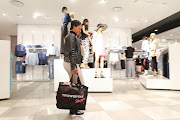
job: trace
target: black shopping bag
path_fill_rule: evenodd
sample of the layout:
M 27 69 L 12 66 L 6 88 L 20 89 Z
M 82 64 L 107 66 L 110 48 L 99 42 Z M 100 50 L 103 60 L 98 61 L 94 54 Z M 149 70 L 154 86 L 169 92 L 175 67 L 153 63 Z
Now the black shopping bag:
M 56 103 L 57 108 L 62 109 L 72 109 L 81 110 L 85 110 L 86 106 L 87 97 L 88 93 L 88 87 L 84 86 L 85 85 L 74 84 L 62 82 L 61 83 L 60 81 L 59 86 L 56 98 L 57 100 L 57 105 Z

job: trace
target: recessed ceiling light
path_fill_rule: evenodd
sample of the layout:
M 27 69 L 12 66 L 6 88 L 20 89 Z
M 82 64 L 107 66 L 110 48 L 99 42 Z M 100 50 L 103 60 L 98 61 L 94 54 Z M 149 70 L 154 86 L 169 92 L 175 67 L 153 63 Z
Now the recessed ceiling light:
M 170 36 L 173 36 L 173 34 L 170 34 Z
M 8 15 L 4 13 L 1 15 L 5 16 Z
M 39 17 L 40 15 L 40 13 L 34 13 L 33 18 L 35 19 Z
M 84 17 L 80 17 L 83 19 L 84 19 Z
M 143 21 L 146 22 L 148 22 L 148 20 Z
M 111 10 L 116 11 L 121 11 L 122 9 L 122 7 L 115 7 Z
M 157 32 L 159 30 L 157 29 L 155 30 L 153 30 Z
M 119 18 L 115 17 L 114 19 L 117 23 L 119 20 Z

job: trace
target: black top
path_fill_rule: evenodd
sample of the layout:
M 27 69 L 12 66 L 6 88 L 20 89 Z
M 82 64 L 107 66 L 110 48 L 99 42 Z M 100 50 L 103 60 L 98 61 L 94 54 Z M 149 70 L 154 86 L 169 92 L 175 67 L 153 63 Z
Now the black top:
M 75 32 L 71 31 L 70 34 L 67 35 L 65 39 L 66 42 L 65 43 L 64 57 L 64 61 L 67 62 L 69 62 L 71 65 L 71 70 L 73 70 L 77 69 L 76 66 L 76 64 L 80 64 L 81 62 L 81 54 L 80 41 L 77 37 L 77 34 Z
M 81 39 L 84 40 L 86 40 L 84 39 L 88 37 L 83 31 L 83 29 L 81 29 Z M 85 26 L 83 23 L 82 26 L 84 25 Z
M 135 52 L 135 49 L 132 47 L 127 47 L 127 50 L 125 51 L 126 53 L 126 58 L 133 58 L 133 52 Z
M 136 65 L 143 65 L 141 63 L 141 59 L 139 58 L 137 58 L 136 61 Z

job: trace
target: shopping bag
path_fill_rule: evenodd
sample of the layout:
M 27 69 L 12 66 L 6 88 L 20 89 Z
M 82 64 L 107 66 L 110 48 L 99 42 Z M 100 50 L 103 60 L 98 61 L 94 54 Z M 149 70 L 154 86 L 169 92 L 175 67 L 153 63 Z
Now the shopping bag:
M 70 109 L 81 110 L 85 110 L 86 106 L 87 97 L 88 93 L 88 87 L 84 86 L 85 85 L 74 84 L 62 82 L 61 83 L 60 81 L 59 86 L 56 98 L 57 102 L 56 106 L 58 107 L 56 108 L 63 109 Z

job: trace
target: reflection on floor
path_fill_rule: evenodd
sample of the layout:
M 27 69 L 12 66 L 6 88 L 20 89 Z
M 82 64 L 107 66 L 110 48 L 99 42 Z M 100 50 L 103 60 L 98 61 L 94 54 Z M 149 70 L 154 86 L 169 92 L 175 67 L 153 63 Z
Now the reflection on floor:
M 55 100 L 56 93 L 53 92 L 53 82 L 13 82 L 13 91 L 11 97 L 11 99 L 7 100 L 0 101 L 0 120 L 180 120 L 180 96 L 179 91 L 154 90 L 146 90 L 140 83 L 138 79 L 134 80 L 135 79 L 126 79 L 122 80 L 114 80 L 114 93 L 90 93 L 88 97 L 87 108 L 84 115 L 80 116 L 70 116 L 68 110 L 60 110 L 55 107 L 56 102 L 56 98 Z

